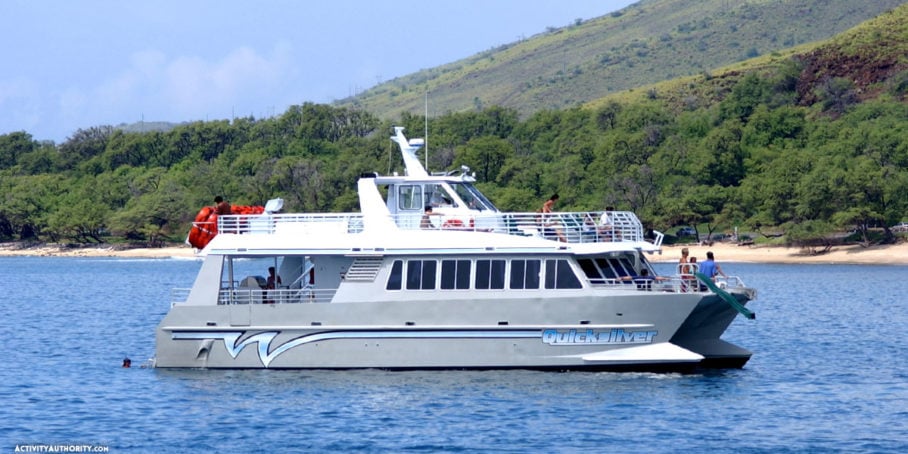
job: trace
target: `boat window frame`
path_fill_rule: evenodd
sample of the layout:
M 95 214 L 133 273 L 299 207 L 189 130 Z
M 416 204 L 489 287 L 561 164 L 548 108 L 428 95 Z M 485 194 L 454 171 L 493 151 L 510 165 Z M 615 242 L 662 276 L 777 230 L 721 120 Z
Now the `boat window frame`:
M 473 260 L 469 259 L 441 259 L 439 290 L 469 290 L 471 287 L 471 274 L 473 267 Z
M 406 261 L 406 270 L 404 274 L 406 284 L 405 286 L 406 290 L 434 290 L 437 288 L 438 268 L 438 260 L 434 259 L 414 259 Z
M 397 200 L 398 210 L 403 211 L 421 211 L 425 208 L 423 195 L 424 189 L 422 184 L 401 184 L 397 186 Z
M 573 268 L 568 260 L 563 259 L 546 259 L 544 264 L 545 282 L 544 289 L 579 289 L 583 288 L 583 284 L 576 274 Z
M 501 258 L 477 258 L 475 261 L 476 273 L 474 281 L 474 289 L 479 290 L 505 290 L 507 263 L 509 259 Z
M 509 278 L 509 288 L 517 290 L 538 290 L 541 282 L 542 263 L 542 259 L 520 258 L 513 258 L 509 260 L 510 269 Z
M 390 290 L 399 291 L 403 289 L 403 260 L 397 259 L 392 262 L 392 266 L 390 271 L 386 285 L 386 290 Z

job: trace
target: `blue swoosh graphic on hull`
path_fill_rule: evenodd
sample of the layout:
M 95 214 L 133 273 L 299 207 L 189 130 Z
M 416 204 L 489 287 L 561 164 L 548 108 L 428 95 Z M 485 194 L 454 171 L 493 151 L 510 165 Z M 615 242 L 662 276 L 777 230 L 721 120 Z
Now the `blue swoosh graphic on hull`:
M 494 339 L 515 338 L 539 338 L 541 330 L 516 330 L 512 331 L 490 330 L 449 331 L 441 330 L 432 330 L 430 331 L 367 331 L 323 332 L 304 335 L 290 340 L 278 346 L 275 350 L 270 350 L 271 343 L 280 332 L 276 331 L 259 332 L 246 338 L 240 343 L 239 339 L 247 332 L 243 331 L 205 331 L 201 332 L 185 331 L 172 331 L 172 340 L 205 340 L 209 339 L 222 340 L 228 353 L 235 359 L 245 347 L 253 343 L 258 343 L 258 356 L 266 369 L 274 359 L 288 350 L 297 346 L 318 341 L 341 339 L 372 339 L 376 338 L 385 339 L 448 339 L 455 338 L 460 339 L 473 338 Z

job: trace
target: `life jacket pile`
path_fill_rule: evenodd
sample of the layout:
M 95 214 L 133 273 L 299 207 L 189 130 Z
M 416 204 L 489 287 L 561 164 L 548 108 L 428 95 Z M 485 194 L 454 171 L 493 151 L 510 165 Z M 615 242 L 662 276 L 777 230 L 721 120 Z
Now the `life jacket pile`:
M 188 235 L 187 241 L 193 248 L 202 249 L 216 236 L 218 231 L 217 224 L 218 214 L 214 206 L 206 206 L 201 209 L 196 216 Z M 264 206 L 251 206 L 231 205 L 231 215 L 251 215 L 262 214 L 264 211 Z

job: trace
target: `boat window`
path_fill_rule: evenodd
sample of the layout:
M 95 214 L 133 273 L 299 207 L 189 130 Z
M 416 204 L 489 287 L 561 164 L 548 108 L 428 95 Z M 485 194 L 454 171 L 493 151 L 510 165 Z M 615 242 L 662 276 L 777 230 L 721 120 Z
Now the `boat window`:
M 505 260 L 476 260 L 476 276 L 475 289 L 503 289 L 505 280 Z
M 452 183 L 451 186 L 457 194 L 470 209 L 482 211 L 487 210 L 497 211 L 497 209 L 483 194 L 470 184 L 462 183 Z
M 539 289 L 539 279 L 541 264 L 541 260 L 511 260 L 510 289 Z
M 471 260 L 443 260 L 441 272 L 441 289 L 470 289 L 470 280 Z
M 602 258 L 597 258 L 595 261 L 596 265 L 598 265 L 599 269 L 603 272 L 606 279 L 614 279 L 618 276 L 611 267 L 606 259 Z
M 604 283 L 605 280 L 594 262 L 590 259 L 579 259 L 578 263 L 583 271 L 590 282 L 595 283 Z
M 425 191 L 427 204 L 436 207 L 456 207 L 457 205 L 447 193 L 442 185 L 438 184 L 425 184 Z
M 402 260 L 395 260 L 392 265 L 392 268 L 388 280 L 386 287 L 387 290 L 400 290 L 402 283 Z
M 422 192 L 422 187 L 419 185 L 401 185 L 398 190 L 398 206 L 400 210 L 424 210 Z
M 576 289 L 582 287 L 578 278 L 574 273 L 567 260 L 546 260 L 545 281 L 545 289 L 551 289 L 555 288 L 562 289 Z
M 613 267 L 618 275 L 622 277 L 629 276 L 633 276 L 637 274 L 632 263 L 628 259 L 627 257 L 622 257 L 620 258 L 610 258 L 609 262 Z
M 437 264 L 436 260 L 411 260 L 407 262 L 407 290 L 417 290 L 421 289 L 425 290 L 434 289 L 435 285 Z

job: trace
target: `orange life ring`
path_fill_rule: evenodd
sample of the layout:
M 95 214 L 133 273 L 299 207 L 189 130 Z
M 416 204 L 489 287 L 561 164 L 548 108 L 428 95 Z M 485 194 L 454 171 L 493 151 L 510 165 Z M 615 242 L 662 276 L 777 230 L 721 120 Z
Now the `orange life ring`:
M 464 221 L 457 219 L 447 219 L 442 225 L 442 229 L 465 229 Z M 473 218 L 468 219 L 468 225 L 467 229 L 472 230 L 475 228 L 475 222 Z
M 463 222 L 457 219 L 448 219 L 443 223 L 442 228 L 445 229 L 462 229 L 463 227 Z

